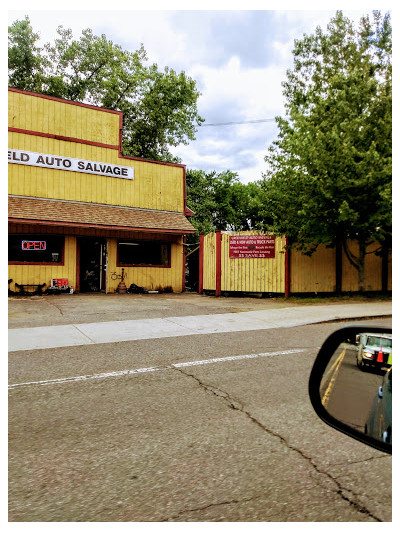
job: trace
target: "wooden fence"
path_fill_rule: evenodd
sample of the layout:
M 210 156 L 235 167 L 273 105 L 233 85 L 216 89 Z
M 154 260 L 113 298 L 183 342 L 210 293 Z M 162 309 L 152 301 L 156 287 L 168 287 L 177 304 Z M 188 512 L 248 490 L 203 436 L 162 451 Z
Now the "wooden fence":
M 249 232 L 218 232 L 200 236 L 199 292 L 209 291 L 218 295 L 231 292 L 278 294 L 315 294 L 358 291 L 358 272 L 350 263 L 344 251 L 320 245 L 310 258 L 299 251 L 287 248 L 287 238 L 250 230 Z M 365 265 L 365 291 L 371 292 L 390 291 L 392 287 L 391 256 L 384 258 L 368 252 Z M 351 241 L 350 248 L 354 254 L 357 250 L 357 243 Z M 376 243 L 369 247 L 367 252 L 374 251 L 378 247 Z

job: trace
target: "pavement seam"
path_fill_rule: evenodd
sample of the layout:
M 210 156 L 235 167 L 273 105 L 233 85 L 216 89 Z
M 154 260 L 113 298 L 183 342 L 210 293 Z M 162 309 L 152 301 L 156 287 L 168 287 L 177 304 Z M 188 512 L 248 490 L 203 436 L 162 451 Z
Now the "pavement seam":
M 181 373 L 195 380 L 201 388 L 203 388 L 206 392 L 210 392 L 219 399 L 221 399 L 227 404 L 229 408 L 242 413 L 253 423 L 270 435 L 279 439 L 282 445 L 298 454 L 309 463 L 315 472 L 324 476 L 334 483 L 336 487 L 336 494 L 345 501 L 358 512 L 365 514 L 377 522 L 382 522 L 382 520 L 369 511 L 366 507 L 356 501 L 357 495 L 350 490 L 342 486 L 337 479 L 329 473 L 319 468 L 315 463 L 312 458 L 296 447 L 292 445 L 283 437 L 265 426 L 243 407 L 240 401 L 232 400 L 228 393 L 217 388 L 204 383 L 193 374 L 186 372 L 179 368 L 175 368 Z M 351 497 L 344 495 L 345 490 Z
M 98 344 L 95 340 L 91 339 L 87 334 L 78 327 L 80 325 L 72 324 L 73 327 L 81 334 L 90 341 L 91 344 Z
M 187 318 L 183 316 L 184 317 L 166 317 L 160 318 L 165 321 L 176 326 L 182 327 L 190 333 L 187 333 L 187 335 L 198 334 L 196 330 L 192 328 L 185 325 L 186 326 L 184 326 L 175 320 L 178 319 Z

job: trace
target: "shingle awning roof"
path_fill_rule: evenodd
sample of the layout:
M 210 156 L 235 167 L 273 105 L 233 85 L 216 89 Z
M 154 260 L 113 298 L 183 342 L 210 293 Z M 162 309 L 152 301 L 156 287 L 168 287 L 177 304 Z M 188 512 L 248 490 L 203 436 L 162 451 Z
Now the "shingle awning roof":
M 194 233 L 195 229 L 186 218 L 183 213 L 141 209 L 135 208 L 112 206 L 79 202 L 38 198 L 9 196 L 9 220 L 13 222 L 48 223 L 53 225 L 113 229 L 121 229 L 183 234 Z

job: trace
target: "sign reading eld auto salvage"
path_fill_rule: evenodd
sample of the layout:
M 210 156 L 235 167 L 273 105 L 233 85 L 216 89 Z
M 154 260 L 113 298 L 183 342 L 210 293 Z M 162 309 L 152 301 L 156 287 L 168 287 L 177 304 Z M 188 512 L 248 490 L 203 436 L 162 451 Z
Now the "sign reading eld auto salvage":
M 229 236 L 229 258 L 275 258 L 275 241 L 274 237 L 263 235 L 249 235 L 245 236 Z
M 26 165 L 53 169 L 70 171 L 93 174 L 119 178 L 134 179 L 134 169 L 131 167 L 126 167 L 112 164 L 66 157 L 52 155 L 25 151 L 17 150 L 8 150 L 8 163 Z

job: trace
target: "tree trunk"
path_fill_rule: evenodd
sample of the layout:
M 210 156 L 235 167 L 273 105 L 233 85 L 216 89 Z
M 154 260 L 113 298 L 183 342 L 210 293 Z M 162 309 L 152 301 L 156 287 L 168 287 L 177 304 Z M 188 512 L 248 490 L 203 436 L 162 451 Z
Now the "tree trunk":
M 367 245 L 363 242 L 359 242 L 359 255 L 357 263 L 358 263 L 358 279 L 359 291 L 364 293 L 365 289 L 365 261 L 366 251 Z
M 356 268 L 358 275 L 358 290 L 362 293 L 365 289 L 365 259 L 366 255 L 367 245 L 364 241 L 358 241 L 358 248 L 359 246 L 358 256 L 352 253 L 348 245 L 347 240 L 343 240 L 343 248 L 348 259 L 351 264 Z
M 342 243 L 341 239 L 337 239 L 336 243 L 335 254 L 335 278 L 336 276 L 335 283 L 335 290 L 336 294 L 341 294 L 342 290 Z
M 388 292 L 388 261 L 389 253 L 388 248 L 386 244 L 383 244 L 382 257 L 382 274 L 381 278 L 382 286 L 382 292 Z

